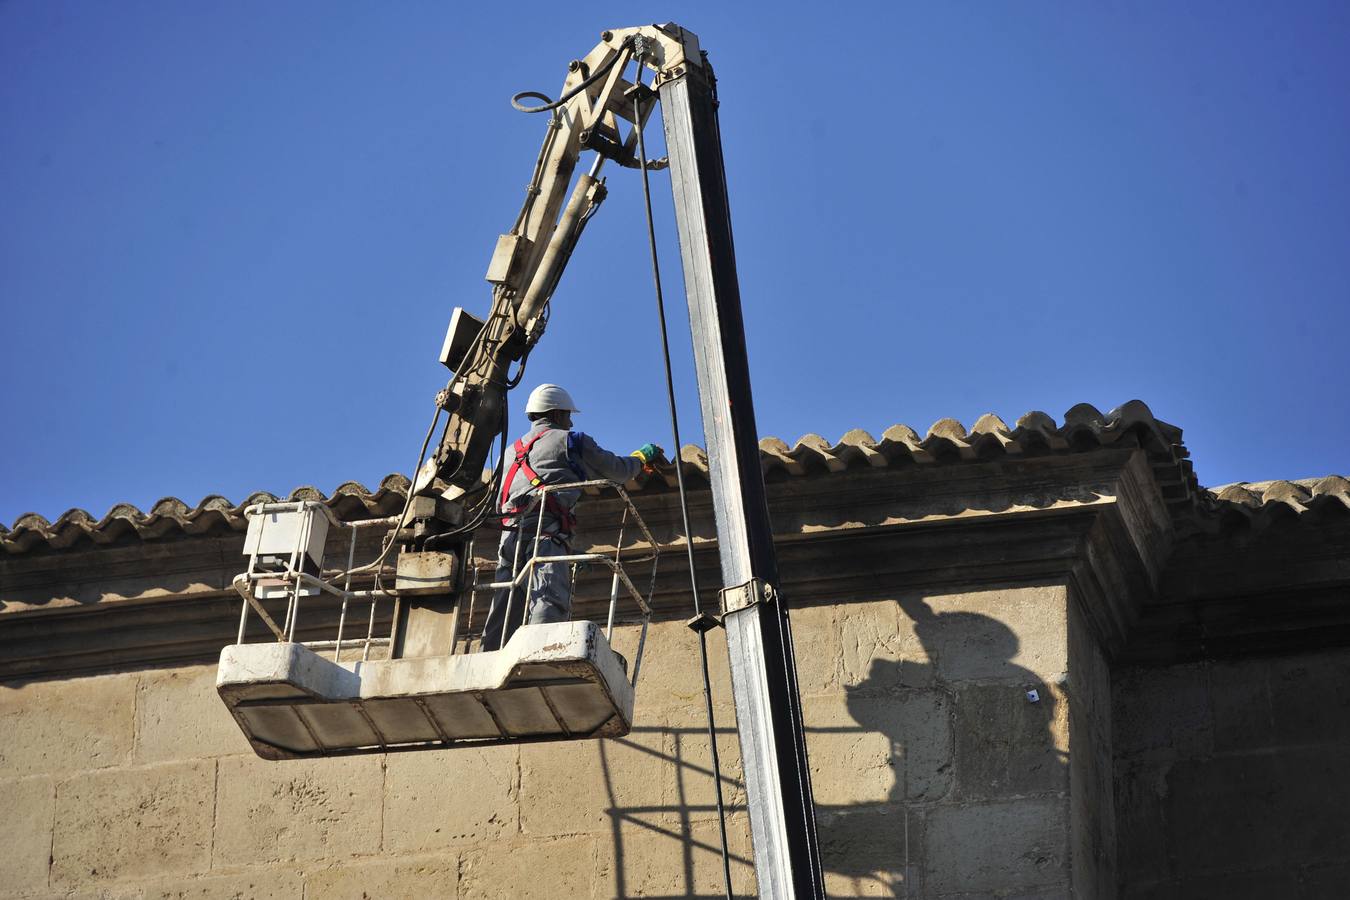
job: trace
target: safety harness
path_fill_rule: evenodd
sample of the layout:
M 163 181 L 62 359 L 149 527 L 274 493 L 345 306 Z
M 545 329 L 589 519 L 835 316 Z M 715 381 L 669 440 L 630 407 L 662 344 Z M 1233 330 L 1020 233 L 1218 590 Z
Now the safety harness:
M 499 507 L 503 515 L 501 522 L 504 527 L 512 527 L 512 517 L 523 513 L 528 505 L 515 504 L 508 506 L 510 489 L 517 472 L 522 472 L 529 480 L 532 487 L 538 487 L 544 483 L 542 479 L 529 464 L 528 455 L 534 444 L 551 430 L 546 428 L 526 441 L 521 438 L 514 442 L 515 459 L 502 482 L 502 489 Z M 544 510 L 559 520 L 561 534 L 571 534 L 575 527 L 576 518 L 573 512 L 562 504 L 553 493 L 545 494 Z M 572 443 L 571 435 L 569 432 L 569 456 Z M 521 494 L 522 499 L 529 494 Z

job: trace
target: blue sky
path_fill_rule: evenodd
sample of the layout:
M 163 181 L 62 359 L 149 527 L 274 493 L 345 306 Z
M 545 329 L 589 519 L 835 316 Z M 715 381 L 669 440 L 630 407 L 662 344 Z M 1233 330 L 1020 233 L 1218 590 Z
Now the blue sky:
M 510 109 L 507 97 L 525 88 L 556 94 L 568 61 L 593 47 L 600 29 L 673 18 L 699 34 L 720 76 L 722 126 L 760 433 L 787 438 L 906 423 L 922 432 L 937 418 L 1064 411 L 1083 400 L 1105 410 L 1136 397 L 1183 430 L 1202 484 L 1350 472 L 1345 351 L 1350 314 L 1350 8 L 1341 3 L 1075 3 L 695 4 L 568 4 L 71 2 L 12 0 L 0 5 L 0 356 L 0 523 L 32 510 L 51 518 L 76 505 L 101 516 L 113 503 L 292 490 L 409 470 L 446 373 L 435 360 L 452 307 L 486 310 L 484 271 L 497 235 L 512 224 L 544 124 Z M 555 296 L 553 320 L 525 379 L 567 384 L 584 410 L 576 424 L 616 450 L 670 441 L 637 178 L 621 170 Z M 686 442 L 701 442 L 667 178 L 654 179 Z

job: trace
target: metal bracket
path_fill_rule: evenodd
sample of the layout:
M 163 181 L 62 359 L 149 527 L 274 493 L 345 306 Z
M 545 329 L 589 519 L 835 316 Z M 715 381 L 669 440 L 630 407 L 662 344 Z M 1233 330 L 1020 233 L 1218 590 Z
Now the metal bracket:
M 723 624 L 719 617 L 714 616 L 705 612 L 702 612 L 686 621 L 686 626 L 697 633 L 704 634 L 718 627 L 723 627 Z
M 414 596 L 431 595 L 437 596 L 451 593 L 455 587 L 459 560 L 454 553 L 434 551 L 401 551 L 398 557 L 396 571 L 396 589 L 400 595 Z
M 754 578 L 741 585 L 725 588 L 719 592 L 723 616 L 758 604 L 774 602 L 777 598 L 777 593 L 772 585 L 760 578 Z

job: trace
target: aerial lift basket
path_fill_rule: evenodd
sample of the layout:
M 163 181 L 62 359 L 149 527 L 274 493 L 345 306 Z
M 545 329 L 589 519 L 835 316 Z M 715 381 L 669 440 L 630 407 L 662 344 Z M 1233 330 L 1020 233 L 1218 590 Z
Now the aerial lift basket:
M 535 503 L 556 490 L 615 491 L 624 503 L 624 518 L 612 553 L 579 553 L 528 560 L 509 581 L 479 583 L 476 566 L 459 605 L 469 604 L 462 630 L 457 605 L 446 654 L 411 658 L 387 658 L 395 642 L 395 623 L 386 636 L 375 636 L 376 606 L 383 598 L 393 601 L 393 624 L 399 620 L 400 589 L 381 587 L 378 574 L 371 589 L 351 589 L 357 534 L 363 526 L 392 524 L 392 518 L 341 523 L 325 504 L 312 501 L 255 504 L 245 511 L 249 521 L 245 547 L 249 568 L 232 582 L 244 601 L 236 643 L 221 650 L 217 691 L 259 756 L 274 759 L 620 736 L 631 730 L 635 688 L 648 627 L 658 554 L 657 545 L 623 487 L 602 480 L 543 486 Z M 501 589 L 530 591 L 536 564 L 605 565 L 612 573 L 607 625 L 584 621 L 520 626 L 501 650 L 469 652 L 475 596 Z M 341 602 L 336 640 L 298 641 L 296 636 L 301 603 Z M 632 666 L 609 646 L 621 591 L 637 604 L 641 625 Z M 347 569 L 336 577 L 323 577 L 323 548 L 330 528 L 350 531 Z M 365 637 L 343 638 L 348 616 L 360 602 L 369 604 Z M 630 517 L 646 542 L 643 552 L 623 560 L 623 532 Z M 624 567 L 651 562 L 651 585 L 645 595 L 636 588 Z M 270 633 L 271 641 L 244 643 L 251 612 L 257 614 Z

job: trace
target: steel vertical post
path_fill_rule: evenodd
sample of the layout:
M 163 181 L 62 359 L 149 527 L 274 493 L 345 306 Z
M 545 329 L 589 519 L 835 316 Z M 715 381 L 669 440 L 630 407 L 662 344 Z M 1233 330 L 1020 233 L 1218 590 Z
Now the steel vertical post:
M 760 462 L 713 79 L 706 64 L 686 65 L 684 74 L 659 86 L 692 334 L 726 599 L 726 629 L 759 891 L 764 897 L 823 897 L 823 883 L 788 608 L 777 588 L 779 578 Z

